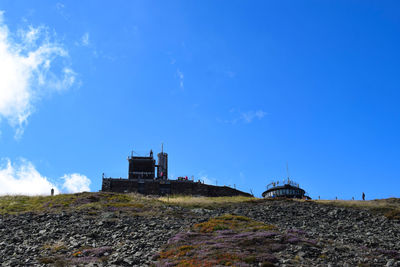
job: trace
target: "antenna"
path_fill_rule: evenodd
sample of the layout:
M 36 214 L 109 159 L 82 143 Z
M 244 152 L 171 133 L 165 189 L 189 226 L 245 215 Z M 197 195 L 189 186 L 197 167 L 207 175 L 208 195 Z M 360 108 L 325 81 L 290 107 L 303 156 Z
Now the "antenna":
M 163 142 L 162 145 L 161 153 L 163 153 Z
M 289 174 L 288 161 L 286 165 L 288 166 L 286 166 L 287 170 L 287 176 L 289 182 L 290 176 Z

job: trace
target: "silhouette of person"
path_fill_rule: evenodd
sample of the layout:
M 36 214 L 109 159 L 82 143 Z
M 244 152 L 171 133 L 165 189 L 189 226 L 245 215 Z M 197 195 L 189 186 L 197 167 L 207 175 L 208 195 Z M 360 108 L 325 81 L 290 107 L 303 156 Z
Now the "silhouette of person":
M 362 196 L 362 200 L 365 201 L 365 193 L 363 191 Z
M 51 196 L 55 195 L 54 194 L 54 188 L 52 188 L 51 191 Z

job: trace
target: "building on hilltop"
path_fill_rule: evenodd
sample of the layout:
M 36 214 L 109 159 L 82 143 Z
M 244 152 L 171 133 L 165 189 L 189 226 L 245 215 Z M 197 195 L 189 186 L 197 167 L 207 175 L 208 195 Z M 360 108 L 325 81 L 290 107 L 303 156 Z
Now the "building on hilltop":
M 128 159 L 129 164 L 128 179 L 131 180 L 137 179 L 141 180 L 146 179 L 154 179 L 155 177 L 155 161 L 153 157 L 153 153 L 154 152 L 150 151 L 150 156 L 146 157 L 147 156 L 141 157 L 143 156 L 133 156 L 133 152 L 132 154 Z
M 154 151 L 150 150 L 149 156 L 133 156 L 133 151 L 130 157 L 128 157 L 129 166 L 128 179 L 132 180 L 136 179 L 141 180 L 151 180 L 155 179 L 168 180 L 168 154 L 164 152 L 162 146 L 162 152 L 157 154 L 158 158 L 158 165 L 156 165 L 156 162 L 153 157 L 153 152 Z M 157 176 L 155 176 L 155 168 L 157 168 Z
M 288 178 L 289 179 L 282 181 L 280 186 L 279 181 L 275 182 L 273 182 L 267 185 L 267 190 L 261 194 L 264 198 L 268 198 L 283 197 L 288 198 L 307 199 L 311 199 L 310 197 L 306 195 L 306 193 L 304 189 L 300 188 L 299 184 L 293 181 Z
M 122 178 L 107 178 L 103 175 L 101 191 L 108 192 L 135 192 L 148 195 L 158 195 L 175 194 L 190 195 L 213 196 L 235 196 L 239 195 L 246 196 L 252 196 L 249 194 L 227 186 L 216 186 L 205 184 L 199 181 L 196 182 L 187 178 L 174 180 L 168 179 L 168 154 L 163 151 L 163 150 L 157 154 L 158 160 L 157 165 L 153 156 L 153 152 L 151 149 L 149 156 L 133 156 L 133 152 L 128 159 L 129 164 L 128 173 L 128 179 Z

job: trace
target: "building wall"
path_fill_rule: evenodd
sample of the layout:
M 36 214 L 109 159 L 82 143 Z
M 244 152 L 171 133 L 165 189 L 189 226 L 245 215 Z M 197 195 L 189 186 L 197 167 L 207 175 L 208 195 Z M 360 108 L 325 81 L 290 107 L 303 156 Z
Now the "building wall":
M 251 196 L 250 194 L 225 186 L 216 186 L 199 183 L 188 181 L 174 181 L 176 180 L 160 181 L 155 180 L 139 182 L 137 179 L 123 179 L 103 178 L 102 191 L 107 192 L 136 192 L 148 195 L 161 195 L 169 193 L 170 194 L 195 195 L 216 197 L 219 196 L 235 196 L 239 195 L 244 196 Z
M 150 157 L 131 157 L 128 159 L 129 163 L 129 169 L 128 178 L 131 179 L 139 179 L 137 178 L 146 179 L 154 179 L 155 177 L 155 161 L 152 156 Z

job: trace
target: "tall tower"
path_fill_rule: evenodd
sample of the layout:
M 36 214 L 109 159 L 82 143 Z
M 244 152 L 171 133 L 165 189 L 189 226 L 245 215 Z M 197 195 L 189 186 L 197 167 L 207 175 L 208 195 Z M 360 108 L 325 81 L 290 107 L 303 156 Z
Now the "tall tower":
M 161 153 L 157 153 L 158 159 L 157 178 L 165 180 L 169 179 L 168 178 L 168 154 L 163 152 L 163 143 Z

